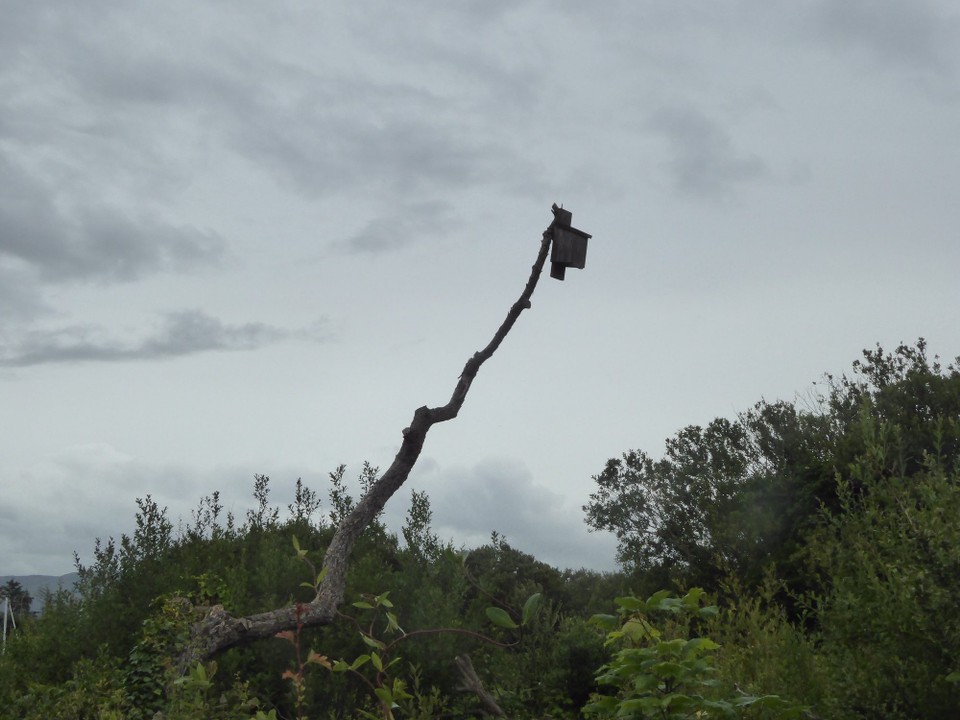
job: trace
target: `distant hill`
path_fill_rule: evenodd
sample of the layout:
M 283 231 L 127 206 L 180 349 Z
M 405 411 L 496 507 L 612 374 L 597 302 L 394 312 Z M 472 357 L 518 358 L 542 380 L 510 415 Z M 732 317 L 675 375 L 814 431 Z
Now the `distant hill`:
M 42 610 L 44 591 L 54 592 L 60 588 L 72 590 L 79 577 L 75 572 L 59 576 L 31 575 L 19 576 L 15 575 L 7 576 L 0 576 L 0 586 L 12 579 L 16 580 L 30 595 L 34 599 L 30 609 L 35 612 Z

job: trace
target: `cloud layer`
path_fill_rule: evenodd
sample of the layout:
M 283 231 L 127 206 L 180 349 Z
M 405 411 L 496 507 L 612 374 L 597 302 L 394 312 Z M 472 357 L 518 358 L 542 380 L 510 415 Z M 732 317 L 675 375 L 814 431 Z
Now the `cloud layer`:
M 174 468 L 198 497 L 209 484 L 200 467 L 243 464 L 243 477 L 278 466 L 314 467 L 391 443 L 417 403 L 444 391 L 523 284 L 552 201 L 573 209 L 576 224 L 592 234 L 587 269 L 562 283 L 542 282 L 532 309 L 487 367 L 460 419 L 430 442 L 440 465 L 413 478 L 430 492 L 440 535 L 475 544 L 497 529 L 513 544 L 563 566 L 613 561 L 613 547 L 584 534 L 581 511 L 593 471 L 628 447 L 655 447 L 681 425 L 743 410 L 759 397 L 788 396 L 825 370 L 841 371 L 860 349 L 924 335 L 953 357 L 960 337 L 949 309 L 959 304 L 957 225 L 960 15 L 948 0 L 819 0 L 790 4 L 740 0 L 725 4 L 482 2 L 393 4 L 375 0 L 347 4 L 52 1 L 7 4 L 0 29 L 0 450 L 21 484 L 50 500 L 52 511 L 21 499 L 15 520 L 2 503 L 3 537 L 31 536 L 34 518 L 96 515 L 101 475 L 127 503 L 164 485 L 158 468 Z M 123 448 L 133 460 L 71 449 L 93 446 Z M 72 531 L 61 517 L 38 544 Z
M 416 473 L 413 483 L 426 491 L 431 500 L 435 530 L 442 539 L 452 539 L 470 546 L 485 544 L 494 530 L 505 538 L 509 544 L 561 569 L 585 567 L 612 569 L 615 542 L 605 534 L 588 534 L 580 505 L 535 479 L 530 469 L 520 460 L 490 457 L 470 467 L 441 468 L 428 462 Z
M 213 351 L 253 350 L 291 336 L 291 331 L 260 323 L 226 324 L 200 310 L 170 312 L 161 318 L 158 328 L 151 334 L 129 344 L 106 336 L 102 328 L 84 326 L 63 328 L 51 331 L 32 331 L 25 334 L 18 345 L 7 349 L 6 356 L 0 356 L 0 366 L 21 367 L 53 363 L 76 362 L 112 362 L 138 360 L 157 360 Z M 315 327 L 310 333 L 316 338 Z

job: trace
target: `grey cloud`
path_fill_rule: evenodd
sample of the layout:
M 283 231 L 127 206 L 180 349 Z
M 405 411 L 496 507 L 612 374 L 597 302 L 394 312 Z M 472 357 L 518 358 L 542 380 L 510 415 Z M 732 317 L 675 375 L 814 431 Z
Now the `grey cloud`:
M 960 43 L 960 19 L 956 16 L 953 5 L 919 0 L 904 3 L 897 0 L 824 0 L 813 6 L 808 23 L 809 28 L 815 36 L 828 42 L 837 49 L 855 49 L 864 51 L 883 63 L 939 73 L 945 73 L 952 77 L 955 73 L 958 47 Z
M 0 366 L 22 367 L 54 363 L 79 362 L 109 362 L 164 359 L 214 351 L 235 351 L 256 349 L 291 336 L 291 331 L 260 323 L 229 325 L 199 310 L 167 313 L 155 333 L 132 344 L 105 337 L 101 327 L 77 326 L 45 331 L 31 331 L 0 357 Z M 312 328 L 310 333 L 316 338 L 316 329 Z
M 404 196 L 425 188 L 440 190 L 467 187 L 489 179 L 499 165 L 523 174 L 523 169 L 510 155 L 509 150 L 489 135 L 463 124 L 455 102 L 405 85 L 384 86 L 364 78 L 336 80 L 318 77 L 303 85 L 313 95 L 300 97 L 292 107 L 260 102 L 233 117 L 230 128 L 234 150 L 269 168 L 276 177 L 309 195 L 338 192 L 350 186 Z
M 436 197 L 504 179 L 525 192 L 546 191 L 546 174 L 517 150 L 513 122 L 530 120 L 539 93 L 536 72 L 504 55 L 481 53 L 479 45 L 463 48 L 457 40 L 421 27 L 421 16 L 412 13 L 399 19 L 421 38 L 416 47 L 398 40 L 397 28 L 369 24 L 367 15 L 344 11 L 331 17 L 316 41 L 320 50 L 307 53 L 311 59 L 293 63 L 284 49 L 264 45 L 251 55 L 248 44 L 263 31 L 248 19 L 269 11 L 249 8 L 229 33 L 215 39 L 174 32 L 182 24 L 199 22 L 207 11 L 197 6 L 156 17 L 139 6 L 112 6 L 95 13 L 63 5 L 46 14 L 25 13 L 18 21 L 30 27 L 0 72 L 0 86 L 8 85 L 28 99 L 0 115 L 0 130 L 17 145 L 52 148 L 73 173 L 91 172 L 84 181 L 151 193 L 156 186 L 179 193 L 198 152 L 227 149 L 263 169 L 288 188 L 312 198 L 358 192 L 399 203 L 424 190 Z M 49 221 L 31 232 L 32 247 L 62 246 L 63 208 L 53 208 Z M 372 228 L 354 245 L 371 248 L 383 234 Z M 51 264 L 50 272 L 81 271 L 82 263 Z M 216 239 L 195 234 L 187 238 L 189 247 L 208 247 L 199 241 Z M 465 28 L 474 23 L 476 8 L 463 9 Z M 124 276 L 140 266 L 120 265 L 113 270 Z M 338 33 L 348 32 L 352 41 L 345 47 Z M 344 59 L 344 53 L 358 53 L 355 63 Z M 160 260 L 155 253 L 135 260 Z
M 66 30 L 68 23 L 46 28 L 40 40 L 57 51 L 43 54 L 44 62 L 54 66 L 66 92 L 98 134 L 108 132 L 114 145 L 122 138 L 139 137 L 149 128 L 163 127 L 164 118 L 176 118 L 178 133 L 203 134 L 205 141 L 218 141 L 255 163 L 266 167 L 281 181 L 308 195 L 330 193 L 352 186 L 407 192 L 418 187 L 469 186 L 503 166 L 515 174 L 521 169 L 506 144 L 510 134 L 477 125 L 476 114 L 458 90 L 431 92 L 417 76 L 385 82 L 378 71 L 365 70 L 366 62 L 338 68 L 339 61 L 311 66 L 292 64 L 267 48 L 253 59 L 244 44 L 243 32 L 224 40 L 213 55 L 207 45 L 137 45 L 129 30 L 131 8 L 111 14 L 84 33 Z M 393 61 L 363 17 L 363 27 L 356 27 L 356 42 L 369 48 L 365 59 L 389 68 Z M 108 43 L 103 41 L 112 27 L 128 29 Z M 141 145 L 131 142 L 133 152 L 144 152 Z M 349 27 L 349 17 L 332 18 Z M 89 24 L 89 19 L 76 17 L 77 22 Z
M 651 115 L 646 125 L 649 129 L 666 140 L 670 155 L 667 166 L 672 176 L 676 188 L 680 193 L 704 197 L 721 197 L 730 193 L 736 184 L 760 178 L 767 173 L 766 165 L 759 157 L 738 151 L 723 127 L 697 109 L 688 107 L 673 107 L 659 110 Z
M 207 472 L 178 465 L 148 463 L 128 455 L 105 443 L 89 443 L 64 448 L 51 457 L 29 467 L 11 468 L 8 473 L 13 480 L 5 490 L 4 512 L 0 512 L 0 560 L 5 563 L 0 572 L 60 574 L 72 569 L 72 553 L 78 552 L 83 563 L 90 563 L 95 538 L 119 538 L 122 533 L 133 534 L 136 509 L 135 499 L 151 494 L 160 507 L 168 507 L 168 517 L 176 524 L 179 517 L 189 521 L 191 510 L 204 492 L 216 488 Z
M 0 344 L 4 332 L 11 330 L 14 324 L 27 320 L 31 320 L 44 313 L 49 311 L 49 307 L 42 297 L 35 283 L 31 281 L 27 273 L 11 268 L 0 267 L 0 331 Z
M 358 233 L 346 240 L 335 243 L 333 247 L 335 251 L 376 254 L 395 250 L 416 242 L 426 236 L 434 236 L 450 227 L 452 221 L 449 204 L 437 202 L 426 202 L 396 207 L 371 221 Z
M 132 218 L 120 210 L 101 204 L 94 204 L 72 209 L 57 200 L 55 193 L 22 167 L 0 156 L 0 260 L 16 261 L 36 271 L 44 281 L 81 280 L 126 281 L 164 270 L 180 270 L 219 260 L 226 244 L 218 235 L 188 227 L 179 227 L 154 218 Z
M 470 468 L 433 469 L 424 476 L 417 476 L 417 483 L 428 491 L 433 511 L 435 532 L 444 539 L 451 535 L 471 546 L 486 542 L 493 530 L 503 534 L 510 544 L 558 567 L 589 567 L 611 569 L 614 563 L 615 543 L 611 538 L 588 532 L 579 506 L 566 506 L 563 496 L 536 482 L 529 469 L 522 462 L 500 459 L 487 459 Z

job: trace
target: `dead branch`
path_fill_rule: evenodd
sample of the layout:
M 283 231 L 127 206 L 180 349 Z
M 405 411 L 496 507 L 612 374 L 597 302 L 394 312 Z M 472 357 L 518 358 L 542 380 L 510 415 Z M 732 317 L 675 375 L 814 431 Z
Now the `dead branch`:
M 292 605 L 245 617 L 234 617 L 218 605 L 193 627 L 190 641 L 178 660 L 178 667 L 182 674 L 195 664 L 229 648 L 255 640 L 274 636 L 278 632 L 295 628 L 299 623 L 306 627 L 330 624 L 334 620 L 338 606 L 343 602 L 347 565 L 352 547 L 362 532 L 384 507 L 389 498 L 402 486 L 420 455 L 427 432 L 434 424 L 447 421 L 457 417 L 473 381 L 482 364 L 494 354 L 523 311 L 531 307 L 530 299 L 536 287 L 549 251 L 555 224 L 556 220 L 543 232 L 540 249 L 525 288 L 488 344 L 467 361 L 449 400 L 445 405 L 431 408 L 424 406 L 417 409 L 409 426 L 403 430 L 403 442 L 393 462 L 338 527 L 324 556 L 325 575 L 314 600 L 306 604 Z
M 494 698 L 484 687 L 472 664 L 469 655 L 463 654 L 455 658 L 455 663 L 461 674 L 463 683 L 461 689 L 474 693 L 480 701 L 485 713 L 498 717 L 504 717 L 505 713 L 496 702 Z

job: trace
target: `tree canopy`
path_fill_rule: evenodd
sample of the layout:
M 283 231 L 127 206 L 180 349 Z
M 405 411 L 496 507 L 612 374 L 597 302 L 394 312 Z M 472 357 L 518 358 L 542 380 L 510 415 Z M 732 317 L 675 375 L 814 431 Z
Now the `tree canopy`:
M 761 401 L 732 420 L 717 418 L 705 426 L 689 425 L 668 440 L 660 460 L 639 449 L 609 460 L 601 473 L 594 477 L 596 487 L 584 509 L 588 525 L 614 532 L 619 540 L 618 558 L 625 567 L 666 582 L 713 587 L 730 571 L 755 582 L 771 562 L 790 572 L 822 507 L 838 508 L 837 478 L 850 480 L 852 470 L 867 451 L 870 430 L 877 422 L 894 429 L 897 442 L 885 461 L 885 472 L 911 475 L 921 470 L 932 455 L 950 467 L 960 458 L 960 371 L 956 362 L 944 368 L 937 358 L 929 360 L 923 338 L 915 346 L 901 345 L 889 354 L 880 347 L 863 351 L 863 358 L 853 363 L 852 375 L 827 376 L 801 401 Z

